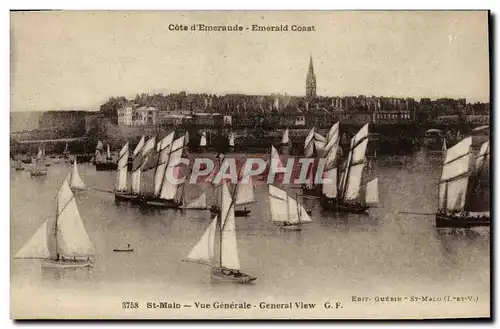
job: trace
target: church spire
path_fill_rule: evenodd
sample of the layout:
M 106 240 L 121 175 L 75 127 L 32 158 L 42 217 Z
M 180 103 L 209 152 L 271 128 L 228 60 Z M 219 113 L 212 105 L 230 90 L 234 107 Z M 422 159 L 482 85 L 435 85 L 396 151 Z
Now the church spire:
M 314 71 L 312 57 L 311 53 L 310 55 L 309 67 L 308 72 L 306 78 L 306 96 L 309 100 L 316 97 L 316 77 Z

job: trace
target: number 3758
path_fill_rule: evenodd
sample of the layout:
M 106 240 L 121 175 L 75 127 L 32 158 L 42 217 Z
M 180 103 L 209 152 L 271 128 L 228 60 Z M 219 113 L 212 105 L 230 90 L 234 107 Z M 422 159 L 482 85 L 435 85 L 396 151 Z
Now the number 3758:
M 126 302 L 122 302 L 122 308 L 125 309 L 135 309 L 139 308 L 139 303 L 134 301 L 124 301 Z

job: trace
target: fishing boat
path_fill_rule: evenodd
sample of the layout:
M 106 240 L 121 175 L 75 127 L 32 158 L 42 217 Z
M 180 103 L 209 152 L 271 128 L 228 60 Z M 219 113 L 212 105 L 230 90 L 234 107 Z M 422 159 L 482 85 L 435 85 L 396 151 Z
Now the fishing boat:
M 207 210 L 209 209 L 207 205 L 207 197 L 205 193 L 203 193 L 197 198 L 193 200 L 185 205 L 181 206 L 182 209 L 191 210 Z
M 17 158 L 14 163 L 14 167 L 15 171 L 24 171 L 24 168 L 20 159 L 21 158 Z
M 56 217 L 46 220 L 36 232 L 28 241 L 17 253 L 14 258 L 21 259 L 43 259 L 42 267 L 55 268 L 64 268 L 89 267 L 93 266 L 92 258 L 95 253 L 94 247 L 86 231 L 78 210 L 75 198 L 70 188 L 68 181 L 65 179 L 57 194 L 56 213 Z
M 104 147 L 102 142 L 98 141 L 95 152 L 95 159 L 94 161 L 96 170 L 99 171 L 107 171 L 116 170 L 118 166 L 118 164 L 114 162 L 111 155 L 109 143 L 107 146 L 107 150 L 105 154 L 104 151 Z
M 178 209 L 183 203 L 185 184 L 179 184 L 177 181 L 178 177 L 174 177 L 179 173 L 180 162 L 183 155 L 185 144 L 185 134 L 173 141 L 175 131 L 165 137 L 157 148 L 158 153 L 155 157 L 153 152 L 150 153 L 152 160 L 146 159 L 148 148 L 143 148 L 146 150 L 143 154 L 143 167 L 153 172 L 153 168 L 144 161 L 157 161 L 152 179 L 147 179 L 142 185 L 143 190 L 141 191 L 143 206 L 159 208 L 165 208 Z
M 184 260 L 185 261 L 206 265 L 211 267 L 211 272 L 210 276 L 212 280 L 243 284 L 251 283 L 257 278 L 241 271 L 238 249 L 236 232 L 234 208 L 235 204 L 235 199 L 231 197 L 226 183 L 223 181 L 221 187 L 222 194 L 221 207 L 221 212 L 215 216 L 201 238 Z M 217 250 L 219 255 L 219 262 L 215 261 L 216 247 L 216 233 L 219 232 L 219 242 L 217 246 Z
M 325 193 L 326 197 L 322 198 L 321 203 L 323 210 L 327 210 L 339 212 L 358 213 L 364 213 L 371 207 L 378 204 L 379 200 L 378 193 L 378 178 L 370 179 L 366 184 L 362 184 L 363 173 L 367 162 L 366 155 L 366 150 L 368 143 L 368 131 L 369 125 L 365 124 L 351 140 L 350 149 L 348 156 L 343 166 L 337 193 L 335 196 L 333 184 L 325 186 Z M 330 180 L 335 181 L 335 177 L 336 169 L 331 168 L 327 175 Z
M 68 174 L 67 178 L 66 178 L 69 183 L 70 187 L 73 192 L 86 189 L 86 186 L 79 174 L 78 169 L 76 158 L 74 160 L 73 168 L 72 166 L 72 171 Z
M 36 158 L 35 156 L 35 161 L 34 168 L 30 171 L 30 175 L 31 177 L 35 177 L 46 176 L 47 174 L 47 170 L 45 164 L 45 152 L 43 148 L 43 146 L 40 146 Z
M 128 245 L 125 247 L 120 247 L 113 249 L 113 252 L 134 252 L 134 248 L 132 248 L 130 244 L 126 244 Z
M 471 151 L 472 145 L 472 137 L 467 137 L 447 150 L 444 160 L 442 174 L 439 181 L 438 196 L 438 210 L 436 216 L 436 228 L 468 228 L 482 226 L 490 226 L 490 199 L 489 195 L 490 189 L 489 165 L 490 161 L 490 148 L 489 141 L 484 142 L 481 146 L 478 155 L 474 158 Z
M 289 196 L 286 191 L 273 185 L 269 184 L 269 193 L 268 197 L 270 206 L 271 220 L 281 228 L 287 230 L 298 231 L 302 230 L 302 225 L 304 224 L 311 223 L 312 221 L 304 207 L 295 199 Z

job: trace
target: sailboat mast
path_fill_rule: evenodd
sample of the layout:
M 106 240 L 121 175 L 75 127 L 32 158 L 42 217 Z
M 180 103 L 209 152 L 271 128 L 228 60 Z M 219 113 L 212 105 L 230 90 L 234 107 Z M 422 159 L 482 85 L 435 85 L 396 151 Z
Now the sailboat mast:
M 222 238 L 223 226 L 223 220 L 226 220 L 222 218 L 222 187 L 218 190 L 220 190 L 220 199 L 219 199 L 221 202 L 219 206 L 219 213 L 220 223 L 219 228 L 220 226 L 220 232 L 219 236 L 220 240 L 219 247 L 220 253 L 219 251 L 220 261 L 220 267 L 222 267 L 222 253 L 223 247 L 222 249 L 222 244 L 223 236 Z

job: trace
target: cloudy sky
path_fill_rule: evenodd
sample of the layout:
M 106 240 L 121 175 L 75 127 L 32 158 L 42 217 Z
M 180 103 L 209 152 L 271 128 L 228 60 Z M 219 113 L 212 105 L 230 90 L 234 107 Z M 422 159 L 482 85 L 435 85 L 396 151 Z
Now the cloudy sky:
M 11 111 L 82 108 L 95 109 L 111 96 L 132 96 L 144 92 L 187 92 L 269 94 L 274 92 L 303 95 L 309 58 L 312 53 L 317 78 L 318 94 L 327 96 L 366 95 L 411 97 L 465 97 L 470 101 L 489 101 L 489 69 L 487 12 L 444 11 L 412 12 L 319 12 L 193 12 L 123 11 L 105 12 L 11 12 Z M 189 26 L 198 23 L 217 25 L 240 25 L 251 28 L 252 24 L 315 26 L 315 32 L 254 32 L 247 30 L 240 32 L 178 32 L 169 30 L 169 24 L 184 24 Z

